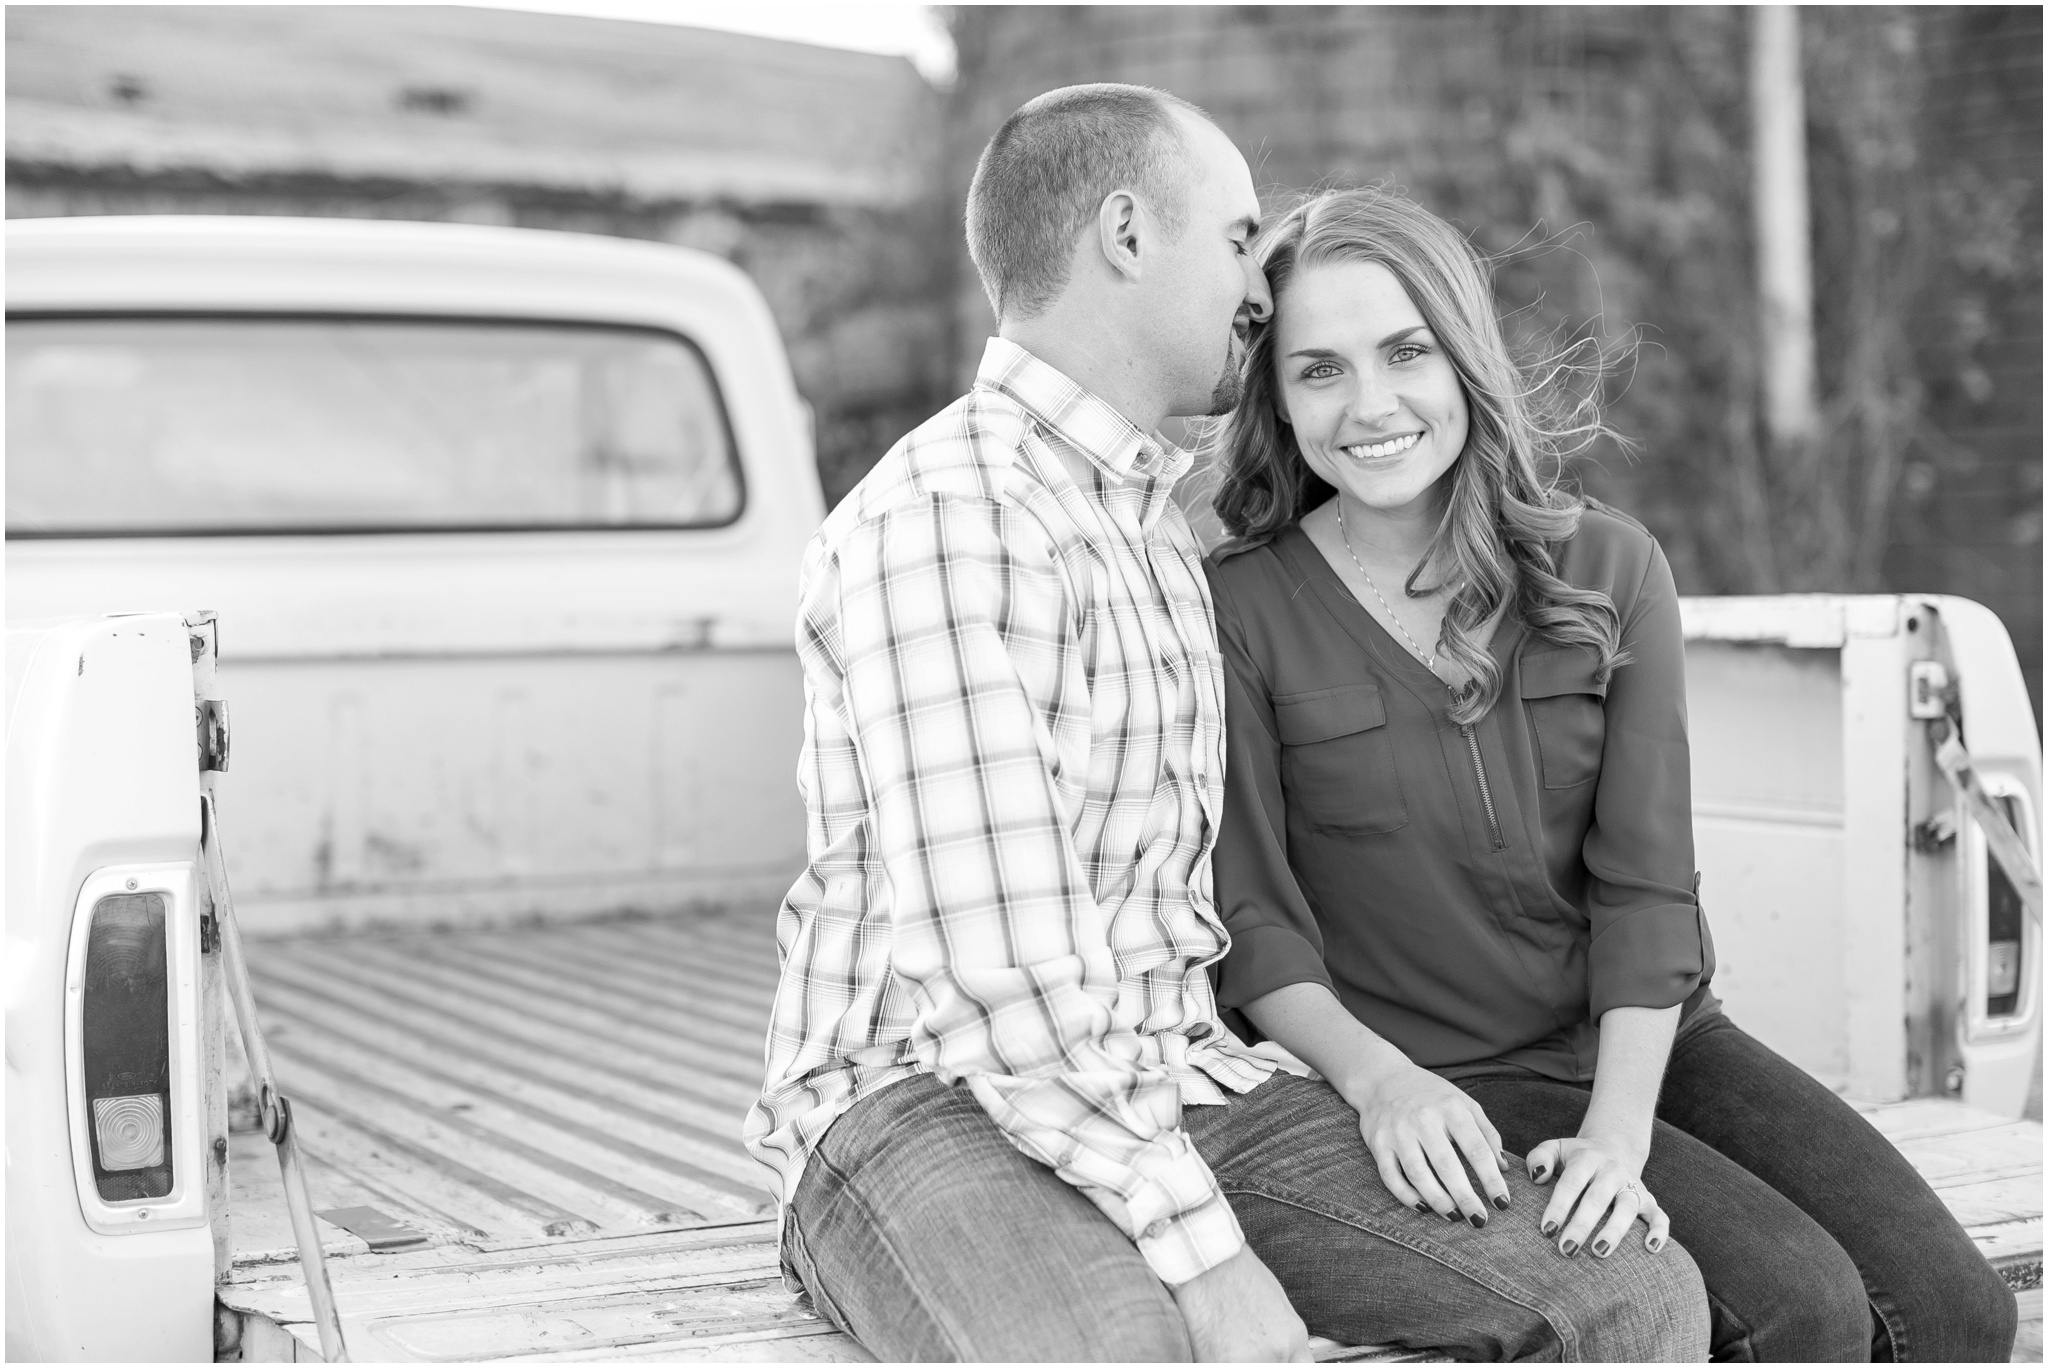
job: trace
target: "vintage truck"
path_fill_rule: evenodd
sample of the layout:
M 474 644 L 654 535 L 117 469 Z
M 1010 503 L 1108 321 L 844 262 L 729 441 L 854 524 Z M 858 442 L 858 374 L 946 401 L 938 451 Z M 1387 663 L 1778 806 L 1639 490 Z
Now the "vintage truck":
M 793 782 L 800 680 L 789 638 L 797 554 L 822 512 L 802 406 L 759 293 L 730 267 L 681 249 L 471 227 L 236 220 L 109 220 L 12 224 L 8 248 L 7 1357 L 18 1359 L 369 1359 L 608 1358 L 846 1360 L 866 1357 L 780 1285 L 767 1192 L 738 1143 L 774 982 L 773 909 L 803 855 Z M 2008 638 L 1986 609 L 1951 597 L 1907 595 L 1685 601 L 1700 865 L 1730 1013 L 1867 1111 L 1934 1183 L 2022 1299 L 2022 1348 L 2040 1352 L 2041 1128 L 2023 1116 L 2040 1067 L 2040 937 L 2024 860 L 2038 859 L 2040 742 Z M 1322 1358 L 1414 1357 L 1412 1352 L 1319 1344 Z

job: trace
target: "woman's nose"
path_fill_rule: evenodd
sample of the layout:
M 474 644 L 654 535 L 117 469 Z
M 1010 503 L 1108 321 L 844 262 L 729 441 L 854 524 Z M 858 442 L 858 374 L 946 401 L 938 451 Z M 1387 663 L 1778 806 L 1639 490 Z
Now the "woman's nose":
M 1383 425 L 1392 419 L 1399 410 L 1399 397 L 1369 374 L 1362 374 L 1353 392 L 1348 408 L 1350 417 L 1363 425 L 1374 427 Z

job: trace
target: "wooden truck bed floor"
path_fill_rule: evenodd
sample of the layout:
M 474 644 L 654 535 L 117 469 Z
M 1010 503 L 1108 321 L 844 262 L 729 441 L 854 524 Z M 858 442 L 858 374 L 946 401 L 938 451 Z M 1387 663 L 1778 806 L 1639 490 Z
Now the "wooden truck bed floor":
M 739 1140 L 740 1120 L 755 1091 L 776 967 L 771 914 L 757 910 L 447 933 L 379 932 L 250 942 L 249 954 L 266 1035 L 307 1156 L 329 1266 L 351 1357 L 365 1361 L 607 1359 L 864 1361 L 869 1357 L 781 1287 L 772 1204 Z M 1933 1099 L 1864 1108 L 1931 1182 L 2020 1294 L 2023 1325 L 2015 1360 L 2041 1358 L 2042 1128 Z M 260 1134 L 237 1133 L 231 1147 L 233 1273 L 220 1287 L 223 1358 L 310 1361 L 319 1355 L 272 1151 Z M 1413 1351 L 1344 1349 L 1319 1341 L 1318 1358 L 1413 1359 Z

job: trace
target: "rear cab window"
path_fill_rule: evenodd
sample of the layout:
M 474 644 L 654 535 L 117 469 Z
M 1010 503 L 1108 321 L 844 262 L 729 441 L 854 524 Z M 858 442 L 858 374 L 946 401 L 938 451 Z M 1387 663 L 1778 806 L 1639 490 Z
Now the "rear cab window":
M 538 321 L 255 315 L 13 315 L 8 319 L 6 529 L 11 538 L 714 527 L 737 520 L 746 495 L 725 408 L 704 354 L 683 335 L 655 328 Z

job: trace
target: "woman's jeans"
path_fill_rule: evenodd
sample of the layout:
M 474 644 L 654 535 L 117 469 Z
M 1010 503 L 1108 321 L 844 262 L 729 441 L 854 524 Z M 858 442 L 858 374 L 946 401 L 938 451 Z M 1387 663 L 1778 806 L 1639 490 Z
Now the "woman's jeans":
M 1703 1273 L 1712 1312 L 1714 1359 L 1736 1361 L 2005 1361 L 2017 1328 L 2015 1298 L 1926 1183 L 1890 1142 L 1836 1095 L 1718 1014 L 1689 1025 L 1675 1044 L 1663 1085 L 1653 1143 L 1642 1178 Z M 1458 1080 L 1499 1130 L 1507 1150 L 1525 1153 L 1546 1139 L 1576 1135 L 1589 1101 L 1590 1086 L 1552 1082 L 1511 1066 L 1503 1072 Z
M 823 1313 L 882 1360 L 1187 1361 L 1192 1349 L 1174 1301 L 1127 1237 L 1082 1194 L 1011 1145 L 968 1093 L 923 1074 L 864 1098 L 832 1125 L 811 1158 L 784 1221 L 784 1256 Z M 1311 1333 L 1349 1343 L 1448 1348 L 1463 1359 L 1701 1361 L 1707 1352 L 1708 1320 L 1699 1273 L 1676 1241 L 1654 1256 L 1633 1239 L 1605 1259 L 1564 1257 L 1536 1228 L 1548 1195 L 1510 1165 L 1511 1206 L 1479 1229 L 1404 1206 L 1385 1190 L 1350 1107 L 1322 1082 L 1280 1074 L 1226 1104 L 1184 1108 L 1183 1127 L 1220 1182 L 1255 1253 L 1273 1271 Z

